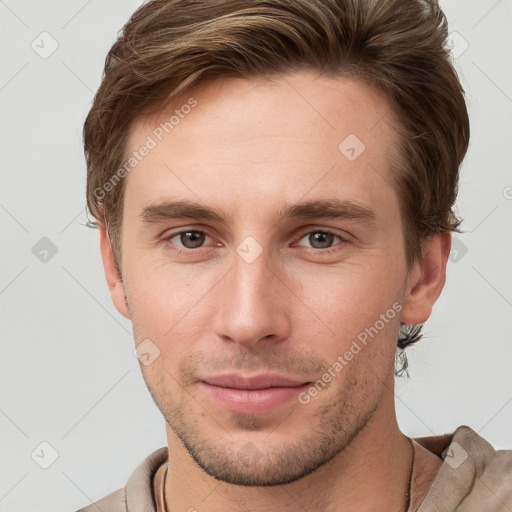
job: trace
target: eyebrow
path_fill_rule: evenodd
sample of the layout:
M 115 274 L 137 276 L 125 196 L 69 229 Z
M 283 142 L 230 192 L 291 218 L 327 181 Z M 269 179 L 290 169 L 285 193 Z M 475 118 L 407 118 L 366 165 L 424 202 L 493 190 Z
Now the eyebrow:
M 327 199 L 323 200 L 312 200 L 291 205 L 279 211 L 279 221 L 302 220 L 322 218 L 327 218 L 335 220 L 352 220 L 369 223 L 375 223 L 376 215 L 374 211 L 365 205 L 349 200 Z M 215 209 L 206 207 L 198 203 L 186 200 L 178 200 L 176 201 L 165 201 L 144 207 L 139 215 L 145 224 L 157 223 L 175 219 L 188 219 L 214 221 L 221 223 L 234 220 L 231 215 L 227 215 Z

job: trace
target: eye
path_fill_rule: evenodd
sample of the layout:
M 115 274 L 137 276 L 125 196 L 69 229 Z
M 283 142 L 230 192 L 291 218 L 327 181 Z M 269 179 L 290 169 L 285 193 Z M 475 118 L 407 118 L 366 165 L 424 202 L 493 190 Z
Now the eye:
M 205 233 L 200 231 L 192 230 L 188 230 L 170 234 L 166 239 L 171 243 L 180 247 L 187 249 L 194 249 L 199 248 L 203 245 L 205 241 L 209 236 Z
M 337 238 L 339 241 L 339 243 L 347 241 L 344 238 L 329 231 L 318 230 L 310 232 L 301 238 L 297 245 L 309 247 L 300 241 L 306 240 L 310 245 L 313 249 L 329 249 L 333 247 L 333 243 Z

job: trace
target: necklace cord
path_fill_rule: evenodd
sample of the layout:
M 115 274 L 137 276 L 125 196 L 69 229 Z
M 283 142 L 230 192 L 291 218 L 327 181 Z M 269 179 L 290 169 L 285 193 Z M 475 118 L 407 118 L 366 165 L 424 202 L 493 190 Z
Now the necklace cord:
M 409 470 L 408 481 L 406 495 L 405 505 L 404 512 L 408 512 L 410 507 L 411 498 L 412 478 L 414 466 L 415 456 L 415 450 L 413 442 L 411 438 L 407 437 L 411 447 L 411 462 Z M 163 512 L 167 512 L 167 505 L 165 501 L 165 485 L 168 469 L 168 464 L 166 464 L 165 473 L 163 479 L 164 482 L 161 499 L 164 510 Z
M 408 482 L 407 487 L 405 505 L 404 512 L 408 512 L 410 507 L 411 499 L 412 478 L 414 466 L 415 456 L 415 450 L 413 442 L 411 438 L 407 437 L 411 447 L 411 462 L 409 470 Z

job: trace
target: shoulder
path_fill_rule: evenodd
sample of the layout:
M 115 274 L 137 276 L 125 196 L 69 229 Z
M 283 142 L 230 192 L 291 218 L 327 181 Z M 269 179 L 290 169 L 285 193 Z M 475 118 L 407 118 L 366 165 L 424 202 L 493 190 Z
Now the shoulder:
M 78 512 L 96 512 L 100 510 L 107 512 L 130 512 L 140 510 L 147 512 L 154 512 L 153 479 L 154 475 L 158 469 L 164 462 L 168 460 L 168 451 L 167 447 L 162 447 L 152 453 L 142 461 L 132 473 L 127 482 L 126 486 L 117 490 L 97 501 L 77 511 Z
M 505 511 L 512 510 L 512 449 L 496 451 L 490 443 L 468 426 L 461 426 L 452 433 L 439 436 L 415 439 L 421 444 L 432 452 L 441 457 L 444 461 L 423 503 L 419 510 L 444 511 L 458 510 L 473 511 L 482 510 Z
M 125 488 L 123 487 L 99 500 L 85 507 L 78 510 L 77 512 L 97 512 L 98 510 L 112 512 L 125 512 L 128 510 L 126 505 L 125 494 Z

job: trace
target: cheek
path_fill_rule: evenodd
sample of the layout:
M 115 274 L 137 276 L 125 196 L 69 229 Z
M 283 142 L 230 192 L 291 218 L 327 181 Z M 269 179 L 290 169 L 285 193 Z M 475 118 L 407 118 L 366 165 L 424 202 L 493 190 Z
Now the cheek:
M 309 333 L 309 338 L 314 339 L 315 354 L 330 366 L 337 364 L 334 388 L 345 388 L 349 380 L 368 379 L 369 390 L 379 382 L 386 380 L 393 369 L 399 327 L 401 303 L 400 301 L 402 278 L 398 269 L 389 261 L 384 265 L 384 258 L 380 258 L 378 264 L 325 269 L 317 273 L 309 273 L 302 278 L 302 291 L 304 300 L 329 328 L 321 331 L 325 335 L 315 336 L 316 329 L 303 325 L 301 330 Z
M 316 312 L 321 321 L 333 331 L 332 336 L 336 336 L 342 342 L 352 338 L 365 329 L 371 326 L 395 304 L 395 309 L 392 314 L 394 319 L 402 287 L 402 278 L 395 265 L 386 265 L 382 257 L 378 264 L 368 265 L 351 265 L 327 268 L 319 268 L 317 272 L 305 272 L 299 276 L 300 281 L 299 285 L 301 297 L 306 305 L 310 305 L 311 309 Z
M 154 339 L 163 353 L 172 351 L 176 354 L 181 352 L 191 340 L 203 338 L 205 330 L 208 326 L 213 304 L 209 293 L 222 275 L 218 270 L 201 271 L 190 266 L 173 266 L 163 261 L 139 262 L 130 266 L 131 261 L 126 261 L 127 272 L 125 280 L 132 318 L 134 332 L 137 342 L 146 338 Z

